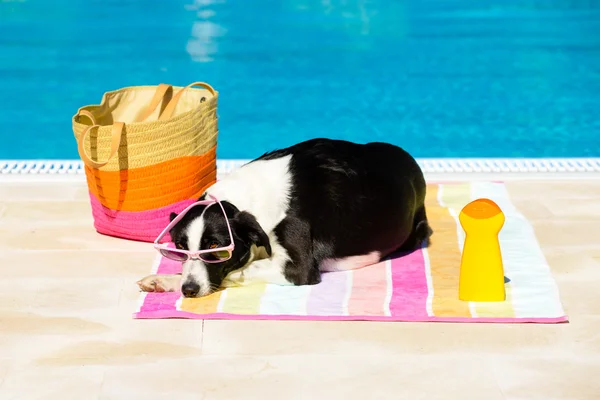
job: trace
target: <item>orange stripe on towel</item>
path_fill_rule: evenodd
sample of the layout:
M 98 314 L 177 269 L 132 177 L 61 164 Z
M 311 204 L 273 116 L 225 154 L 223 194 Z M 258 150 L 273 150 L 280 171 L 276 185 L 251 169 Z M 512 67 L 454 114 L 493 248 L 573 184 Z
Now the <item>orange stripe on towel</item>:
M 217 312 L 218 305 L 220 301 L 223 290 L 221 290 L 205 297 L 197 298 L 183 298 L 180 307 L 181 311 L 193 313 L 198 314 L 208 314 Z
M 216 147 L 201 156 L 183 157 L 147 167 L 117 171 L 104 171 L 85 168 L 88 185 L 91 193 L 105 206 L 113 210 L 126 211 L 144 211 L 164 207 L 180 201 L 197 198 L 210 186 L 216 182 Z
M 461 256 L 458 241 L 456 221 L 449 211 L 439 203 L 438 198 L 440 188 L 439 185 L 427 185 L 426 210 L 429 223 L 434 232 L 428 252 L 433 290 L 432 312 L 436 317 L 471 317 L 468 303 L 458 299 L 458 286 Z

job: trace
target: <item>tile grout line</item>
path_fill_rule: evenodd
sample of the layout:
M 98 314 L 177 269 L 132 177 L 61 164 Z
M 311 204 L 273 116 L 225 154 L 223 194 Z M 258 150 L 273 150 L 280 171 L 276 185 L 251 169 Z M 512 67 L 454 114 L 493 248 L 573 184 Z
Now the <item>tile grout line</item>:
M 200 353 L 203 354 L 204 350 L 203 342 L 204 338 L 205 331 L 204 333 L 205 327 L 205 319 L 203 319 L 201 325 L 201 338 L 200 349 Z
M 489 356 L 484 358 L 484 361 L 491 373 L 497 387 L 503 399 L 507 399 L 507 397 L 501 385 L 492 361 Z

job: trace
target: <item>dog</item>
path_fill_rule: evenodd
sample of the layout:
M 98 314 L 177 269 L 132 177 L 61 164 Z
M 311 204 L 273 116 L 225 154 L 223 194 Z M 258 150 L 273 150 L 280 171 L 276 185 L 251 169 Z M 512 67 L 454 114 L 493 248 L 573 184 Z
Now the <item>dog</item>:
M 423 173 L 415 159 L 399 146 L 378 142 L 359 144 L 347 141 L 320 138 L 302 142 L 286 148 L 269 152 L 233 171 L 207 189 L 200 201 L 213 196 L 221 202 L 222 208 L 214 205 L 196 205 L 169 230 L 172 240 L 178 249 L 196 251 L 229 245 L 228 221 L 233 237 L 234 248 L 227 261 L 207 263 L 196 257 L 183 262 L 181 275 L 150 275 L 137 282 L 141 290 L 152 292 L 182 291 L 183 296 L 191 298 L 209 295 L 220 288 L 261 282 L 282 285 L 315 285 L 321 281 L 321 273 L 355 269 L 375 264 L 396 251 L 409 252 L 427 245 L 433 232 L 428 223 L 425 207 L 426 185 Z M 173 212 L 171 221 L 178 216 Z

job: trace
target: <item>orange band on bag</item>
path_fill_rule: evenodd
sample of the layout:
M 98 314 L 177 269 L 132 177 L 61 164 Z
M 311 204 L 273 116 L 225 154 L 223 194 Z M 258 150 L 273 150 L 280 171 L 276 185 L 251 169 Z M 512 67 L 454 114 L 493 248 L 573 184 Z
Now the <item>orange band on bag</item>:
M 113 210 L 130 211 L 146 211 L 166 206 L 184 200 L 195 198 L 216 182 L 216 146 L 201 156 L 180 157 L 169 161 L 146 167 L 117 171 L 101 171 L 86 167 L 86 177 L 90 191 L 104 206 Z

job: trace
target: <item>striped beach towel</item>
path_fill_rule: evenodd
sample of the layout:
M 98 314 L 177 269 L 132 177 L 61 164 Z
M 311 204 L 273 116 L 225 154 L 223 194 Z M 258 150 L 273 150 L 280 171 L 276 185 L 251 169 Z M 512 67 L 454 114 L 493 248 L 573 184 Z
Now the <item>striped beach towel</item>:
M 510 201 L 505 185 L 497 182 L 470 182 L 466 183 L 429 184 L 426 202 L 428 217 L 434 232 L 431 246 L 405 255 L 396 255 L 375 265 L 356 270 L 323 274 L 321 283 L 313 286 L 296 287 L 261 284 L 225 289 L 203 298 L 191 299 L 183 298 L 179 292 L 167 293 L 142 293 L 138 310 L 134 314 L 135 318 L 249 319 L 418 321 L 524 323 L 555 323 L 567 321 L 551 271 L 538 244 L 532 226 Z M 470 201 L 481 197 L 489 198 L 496 202 L 504 212 L 506 220 L 500 236 L 506 283 L 506 301 L 491 303 L 464 302 L 458 299 L 458 281 L 464 233 L 458 221 L 458 213 Z M 181 266 L 170 260 L 157 256 L 152 273 L 175 273 L 181 271 Z

